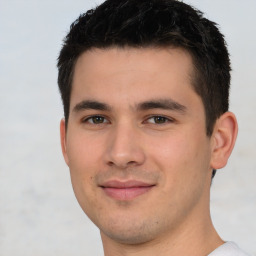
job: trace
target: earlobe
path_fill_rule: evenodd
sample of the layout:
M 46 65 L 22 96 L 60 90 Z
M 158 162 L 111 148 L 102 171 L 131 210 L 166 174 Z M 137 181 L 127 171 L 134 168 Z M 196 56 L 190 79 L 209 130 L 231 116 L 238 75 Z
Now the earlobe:
M 65 121 L 63 118 L 60 123 L 60 133 L 61 145 L 63 156 L 67 165 L 69 165 L 69 162 L 67 154 L 66 145 L 66 130 Z
M 212 136 L 212 151 L 211 164 L 211 168 L 215 169 L 219 169 L 224 167 L 227 163 L 229 157 L 234 147 L 237 135 L 238 129 L 237 121 L 235 115 L 231 112 L 226 112 L 217 120 L 214 129 Z

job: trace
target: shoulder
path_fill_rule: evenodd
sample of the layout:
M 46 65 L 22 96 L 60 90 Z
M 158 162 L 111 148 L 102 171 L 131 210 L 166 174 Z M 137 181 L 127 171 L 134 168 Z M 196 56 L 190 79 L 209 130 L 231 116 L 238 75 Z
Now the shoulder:
M 207 256 L 250 256 L 250 255 L 241 250 L 234 242 L 226 242 L 221 246 L 217 248 L 211 253 Z

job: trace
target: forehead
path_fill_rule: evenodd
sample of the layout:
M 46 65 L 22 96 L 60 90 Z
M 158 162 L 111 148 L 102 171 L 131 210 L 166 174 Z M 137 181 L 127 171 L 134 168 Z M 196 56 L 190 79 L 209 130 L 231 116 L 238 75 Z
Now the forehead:
M 193 63 L 191 55 L 188 51 L 182 48 L 164 47 L 147 47 L 143 48 L 125 47 L 110 47 L 105 49 L 95 48 L 86 51 L 79 56 L 75 66 L 75 74 L 80 71 L 90 73 L 93 71 L 103 75 L 105 73 L 106 75 L 126 69 L 126 71 L 131 70 L 136 70 L 141 72 L 146 71 L 157 71 L 163 74 L 166 70 L 170 71 L 179 68 L 181 72 L 183 72 L 183 77 L 187 77 L 193 74 Z M 179 67 L 183 66 L 182 71 Z
M 176 100 L 182 100 L 184 93 L 194 91 L 191 84 L 193 72 L 193 65 L 191 56 L 187 51 L 177 48 L 130 48 L 125 48 L 93 49 L 85 52 L 79 57 L 75 66 L 71 96 L 71 105 L 75 104 L 75 101 L 84 100 L 83 98 L 93 99 L 97 96 L 97 100 L 104 101 L 108 101 L 112 100 L 112 104 L 119 98 L 119 103 L 124 102 L 137 102 L 146 100 L 150 98 L 176 97 Z

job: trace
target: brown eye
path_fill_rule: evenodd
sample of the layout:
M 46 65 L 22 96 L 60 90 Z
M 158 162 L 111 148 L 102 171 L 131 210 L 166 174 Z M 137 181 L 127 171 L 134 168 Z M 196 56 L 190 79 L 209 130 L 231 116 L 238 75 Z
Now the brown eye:
M 91 117 L 86 119 L 85 122 L 87 122 L 91 124 L 102 124 L 107 122 L 105 118 L 101 116 L 93 116 Z
M 167 121 L 171 121 L 167 118 L 162 116 L 152 116 L 154 117 L 150 117 L 148 120 L 148 123 L 157 124 L 163 124 L 169 122 Z
M 166 122 L 168 120 L 164 117 L 160 116 L 156 116 L 155 118 L 154 116 L 154 122 L 158 124 L 161 124 Z

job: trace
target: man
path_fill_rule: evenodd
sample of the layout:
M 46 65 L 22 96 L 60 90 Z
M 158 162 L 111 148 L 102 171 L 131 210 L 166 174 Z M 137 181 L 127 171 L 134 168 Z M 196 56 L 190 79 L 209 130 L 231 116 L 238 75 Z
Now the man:
M 60 124 L 62 149 L 65 160 L 70 169 L 72 183 L 76 197 L 84 211 L 100 230 L 105 256 L 120 255 L 160 255 L 188 255 L 192 256 L 209 255 L 246 255 L 232 242 L 225 243 L 215 230 L 210 217 L 209 202 L 211 181 L 217 169 L 225 166 L 233 148 L 237 133 L 237 123 L 234 114 L 228 111 L 228 105 L 230 78 L 230 62 L 224 39 L 214 23 L 203 17 L 202 13 L 181 2 L 173 0 L 107 0 L 103 4 L 81 16 L 72 24 L 70 31 L 66 38 L 58 60 L 59 75 L 58 82 L 63 102 L 65 119 Z

